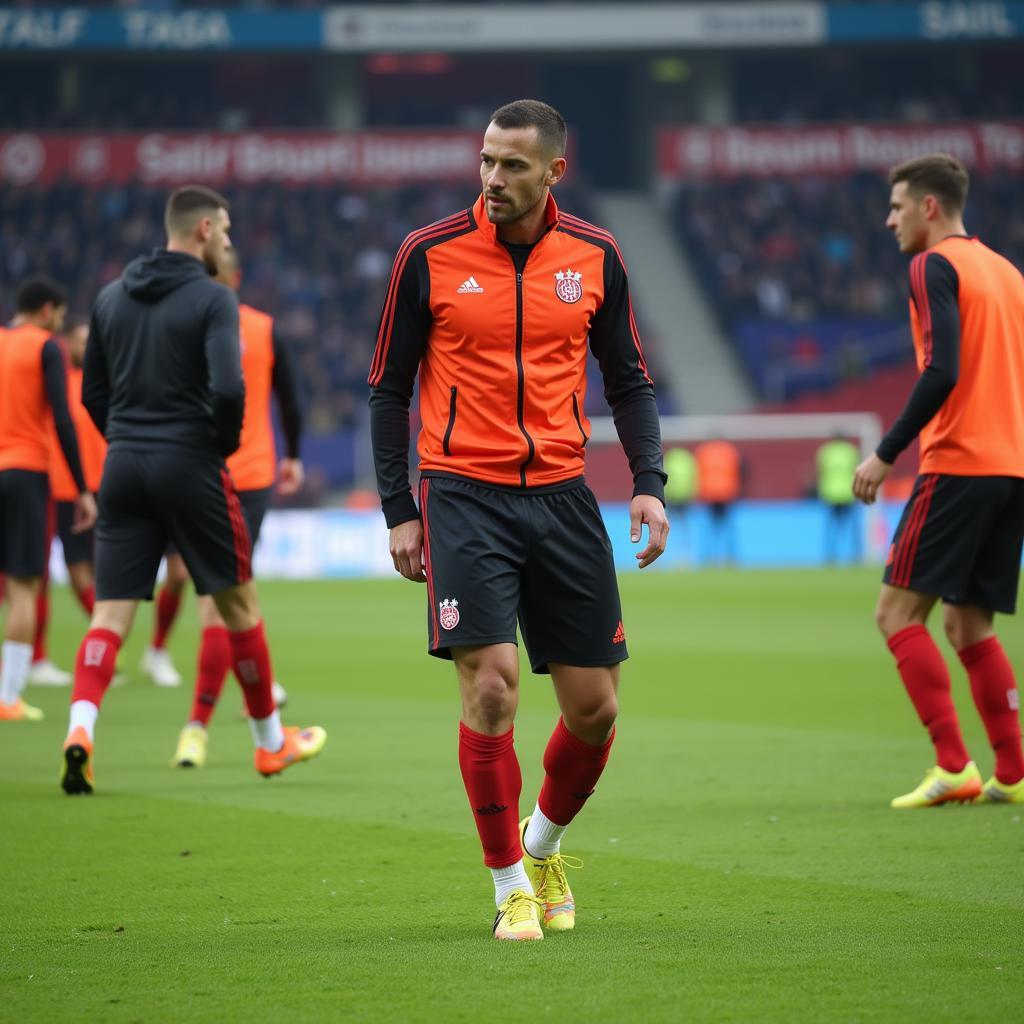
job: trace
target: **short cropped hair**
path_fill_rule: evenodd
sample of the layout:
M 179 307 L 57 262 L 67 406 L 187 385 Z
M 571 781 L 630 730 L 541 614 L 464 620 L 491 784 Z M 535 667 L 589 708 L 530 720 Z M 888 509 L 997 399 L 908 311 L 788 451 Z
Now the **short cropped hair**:
M 541 101 L 529 99 L 521 99 L 509 103 L 495 110 L 491 117 L 491 122 L 504 129 L 533 127 L 537 129 L 538 138 L 544 150 L 560 157 L 565 155 L 567 130 L 564 118 L 555 108 Z
M 40 275 L 26 279 L 19 285 L 16 295 L 16 309 L 18 313 L 37 314 L 46 304 L 51 303 L 56 307 L 67 306 L 67 299 L 65 291 L 55 282 L 50 278 Z
M 894 166 L 889 173 L 889 181 L 891 185 L 906 181 L 908 190 L 919 198 L 929 194 L 934 195 L 947 215 L 957 214 L 963 211 L 967 197 L 969 185 L 969 175 L 963 164 L 953 156 L 939 153 L 914 158 Z
M 203 186 L 189 185 L 178 189 L 171 193 L 165 209 L 165 227 L 168 235 L 175 234 L 179 235 L 186 234 L 200 217 L 213 215 L 219 209 L 229 210 L 230 206 L 226 198 L 215 191 Z

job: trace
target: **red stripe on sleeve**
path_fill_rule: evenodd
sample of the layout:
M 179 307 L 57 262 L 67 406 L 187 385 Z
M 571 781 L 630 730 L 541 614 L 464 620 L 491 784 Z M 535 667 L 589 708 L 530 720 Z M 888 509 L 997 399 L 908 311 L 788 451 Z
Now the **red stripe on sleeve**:
M 427 578 L 428 600 L 430 607 L 432 628 L 431 649 L 436 650 L 439 645 L 439 633 L 437 604 L 435 600 L 434 582 L 430 552 L 428 510 L 429 478 L 422 478 L 420 484 L 420 509 L 423 527 L 423 538 L 425 569 Z

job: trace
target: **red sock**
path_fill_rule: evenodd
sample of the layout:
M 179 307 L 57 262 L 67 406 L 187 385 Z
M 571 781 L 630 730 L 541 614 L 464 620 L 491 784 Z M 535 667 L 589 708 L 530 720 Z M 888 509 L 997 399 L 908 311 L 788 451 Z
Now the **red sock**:
M 167 638 L 177 616 L 183 595 L 172 591 L 165 585 L 159 592 L 157 603 L 155 628 L 152 643 L 153 648 L 162 649 L 166 644 Z
M 947 666 L 934 640 L 923 625 L 911 625 L 889 637 L 888 646 L 896 659 L 898 669 L 908 694 L 916 709 L 921 721 L 928 730 L 936 751 L 938 765 L 947 771 L 960 772 L 970 759 L 962 738 L 951 694 L 951 682 Z
M 213 713 L 222 690 L 227 673 L 232 664 L 232 647 L 230 637 L 226 627 L 214 626 L 203 629 L 198 659 L 198 667 L 194 698 L 190 720 L 207 725 Z
M 91 585 L 81 591 L 75 590 L 75 595 L 86 614 L 91 617 L 94 608 L 95 600 L 95 587 Z
M 1011 785 L 1024 778 L 1024 754 L 1022 750 L 1019 710 L 1019 694 L 1012 666 L 998 638 L 992 636 L 959 652 L 959 656 L 968 673 L 973 699 L 985 726 L 990 743 L 996 755 L 995 776 L 1002 783 Z
M 48 589 L 45 582 L 37 597 L 36 608 L 36 622 L 33 652 L 33 662 L 44 660 L 47 656 L 47 632 L 49 616 L 49 602 Z
M 519 834 L 519 801 L 522 785 L 521 773 L 513 742 L 513 728 L 502 736 L 493 737 L 475 732 L 460 722 L 458 754 L 461 772 L 484 852 L 484 864 L 491 868 L 509 867 L 523 858 Z
M 121 645 L 121 638 L 114 632 L 104 629 L 90 629 L 85 636 L 79 649 L 75 666 L 73 691 L 71 701 L 85 700 L 93 703 L 99 707 L 115 671 L 115 665 L 118 651 Z
M 608 740 L 600 746 L 590 745 L 573 735 L 560 718 L 546 748 L 543 761 L 545 777 L 537 803 L 545 816 L 557 825 L 568 825 L 579 812 L 592 792 L 606 765 L 615 734 L 614 730 Z
M 266 641 L 263 621 L 246 632 L 229 633 L 232 663 L 237 678 L 241 686 L 250 717 L 260 719 L 266 718 L 274 712 L 275 708 L 272 692 L 273 677 L 269 651 Z

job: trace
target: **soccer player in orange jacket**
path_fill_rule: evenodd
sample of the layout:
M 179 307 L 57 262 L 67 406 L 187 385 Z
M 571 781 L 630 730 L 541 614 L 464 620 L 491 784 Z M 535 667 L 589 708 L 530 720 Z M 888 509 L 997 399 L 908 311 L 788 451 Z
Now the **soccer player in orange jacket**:
M 46 547 L 49 462 L 48 425 L 52 417 L 76 491 L 72 529 L 79 533 L 91 529 L 96 517 L 96 503 L 84 479 L 74 426 L 68 408 L 64 355 L 53 333 L 61 329 L 66 311 L 64 291 L 44 277 L 24 281 L 17 291 L 17 313 L 9 328 L 0 329 L 0 571 L 6 575 L 6 591 L 9 602 L 0 669 L 0 721 L 42 719 L 42 712 L 24 702 L 21 696 L 32 664 L 37 598 L 49 553 Z
M 543 927 L 559 931 L 574 927 L 575 906 L 560 849 L 561 836 L 593 791 L 606 763 L 614 736 L 620 663 L 628 657 L 612 552 L 596 500 L 584 483 L 586 362 L 589 339 L 635 480 L 630 513 L 633 542 L 647 522 L 650 541 L 636 557 L 643 568 L 662 554 L 667 538 L 660 430 L 654 395 L 633 317 L 622 256 L 611 234 L 558 209 L 550 190 L 565 174 L 565 121 L 550 105 L 525 99 L 496 110 L 484 135 L 480 171 L 482 193 L 473 207 L 411 234 L 399 249 L 387 294 L 369 379 L 374 460 L 395 570 L 428 589 L 428 651 L 454 661 L 462 692 L 459 765 L 495 889 L 497 939 L 543 939 Z M 517 617 L 534 672 L 549 673 L 562 714 L 544 754 L 545 780 L 533 815 L 518 823 L 521 774 L 512 739 L 518 694 Z M 419 373 L 419 506 L 412 496 L 409 475 L 409 405 Z
M 963 217 L 969 174 L 956 158 L 941 154 L 909 160 L 890 171 L 890 211 L 886 222 L 903 253 L 914 254 L 910 267 L 910 320 L 920 376 L 902 413 L 878 447 L 856 470 L 853 493 L 864 503 L 872 503 L 899 453 L 920 435 L 920 472 L 892 542 L 876 616 L 908 693 L 935 746 L 936 762 L 916 789 L 891 801 L 896 808 L 924 807 L 952 801 L 1024 802 L 1024 773 L 1018 695 L 1013 669 L 994 630 L 994 614 L 1015 611 L 1024 527 L 1024 280 L 1015 266 L 965 231 Z M 949 670 L 925 623 L 940 597 L 946 633 L 968 674 L 972 695 L 995 754 L 994 775 L 985 783 L 965 747 L 952 698 Z
M 279 494 L 292 495 L 301 490 L 305 472 L 300 457 L 302 421 L 297 382 L 289 351 L 276 330 L 271 316 L 244 303 L 239 306 L 242 371 L 245 384 L 245 409 L 239 449 L 226 460 L 255 549 L 276 479 Z M 172 767 L 202 767 L 207 753 L 207 729 L 232 661 L 228 631 L 211 597 L 200 597 L 198 606 L 202 631 L 193 704 L 188 722 L 181 731 Z M 224 254 L 216 280 L 237 292 L 241 283 L 241 268 L 233 248 Z M 277 398 L 287 455 L 277 462 L 270 404 L 272 392 Z M 273 691 L 276 704 L 282 707 L 286 700 L 285 689 L 275 682 Z

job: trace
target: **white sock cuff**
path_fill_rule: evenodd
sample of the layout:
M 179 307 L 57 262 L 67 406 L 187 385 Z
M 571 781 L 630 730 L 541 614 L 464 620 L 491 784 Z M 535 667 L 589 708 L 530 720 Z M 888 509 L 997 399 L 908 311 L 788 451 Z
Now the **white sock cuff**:
M 16 703 L 25 687 L 32 663 L 33 644 L 7 640 L 2 643 L 2 665 L 0 665 L 0 702 L 7 704 Z
M 566 830 L 567 826 L 559 825 L 546 817 L 541 810 L 538 803 L 528 822 L 524 837 L 524 846 L 527 852 L 537 858 L 544 858 L 560 851 L 560 841 Z
M 495 886 L 495 898 L 496 906 L 500 906 L 511 892 L 519 890 L 533 895 L 533 889 L 526 872 L 524 863 L 521 859 L 514 864 L 501 868 L 490 868 Z
M 262 719 L 248 718 L 255 746 L 275 752 L 284 745 L 284 736 L 279 711 L 275 709 L 270 715 Z

